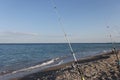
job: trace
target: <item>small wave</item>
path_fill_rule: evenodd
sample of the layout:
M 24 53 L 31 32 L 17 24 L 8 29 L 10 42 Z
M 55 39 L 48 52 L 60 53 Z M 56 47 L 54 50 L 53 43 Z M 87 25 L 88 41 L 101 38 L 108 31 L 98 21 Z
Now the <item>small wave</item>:
M 0 72 L 0 75 L 8 74 L 9 73 L 14 72 L 11 70 L 8 70 Z
M 62 60 L 56 65 L 59 65 L 63 63 L 63 60 Z
M 42 67 L 53 63 L 59 59 L 60 58 L 54 58 L 56 59 L 52 59 L 41 64 L 40 64 L 26 68 L 18 70 L 12 72 L 12 74 L 14 74 L 18 72 L 20 72 L 29 71 L 33 69 Z

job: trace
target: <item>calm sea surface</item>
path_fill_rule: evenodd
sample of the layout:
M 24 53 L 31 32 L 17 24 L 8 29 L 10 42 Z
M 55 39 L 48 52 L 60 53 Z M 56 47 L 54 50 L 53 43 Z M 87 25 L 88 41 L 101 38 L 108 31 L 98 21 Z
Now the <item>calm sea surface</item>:
M 62 43 L 56 44 L 58 43 L 53 44 L 53 43 L 51 44 L 47 43 L 45 44 L 38 43 L 34 44 L 0 44 L 0 72 L 7 71 L 13 71 L 28 67 L 33 66 L 40 64 L 43 66 L 50 64 L 53 64 L 54 61 L 54 64 L 58 64 L 69 61 L 72 61 L 73 59 L 71 55 L 70 48 L 69 50 L 68 44 Z M 104 43 L 73 43 L 72 46 L 74 50 L 75 54 L 76 52 L 77 58 L 79 58 L 89 56 L 90 56 L 102 53 L 103 52 L 108 51 L 112 49 L 112 44 L 106 43 L 108 44 Z M 115 44 L 116 48 L 118 49 L 120 48 L 120 44 Z

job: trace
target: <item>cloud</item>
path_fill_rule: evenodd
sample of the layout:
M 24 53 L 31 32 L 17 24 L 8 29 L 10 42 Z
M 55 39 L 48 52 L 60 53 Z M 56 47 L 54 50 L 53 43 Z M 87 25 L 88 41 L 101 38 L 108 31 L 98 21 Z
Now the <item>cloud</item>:
M 55 34 L 54 35 L 50 34 L 40 34 L 36 33 L 22 32 L 15 32 L 7 31 L 5 32 L 0 32 L 0 43 L 32 43 L 36 42 L 40 43 L 44 43 L 47 42 L 45 43 L 54 42 L 64 42 L 65 40 L 64 41 L 64 36 L 63 35 L 59 35 Z
M 63 34 L 42 34 L 27 32 L 17 32 L 8 31 L 4 32 L 0 32 L 0 43 L 56 43 L 63 42 L 67 42 Z M 91 36 L 83 35 L 69 35 L 67 36 L 70 40 L 70 42 L 84 42 L 84 43 L 88 42 L 86 43 L 91 42 L 111 42 L 110 38 L 108 37 L 97 35 L 98 36 L 93 35 L 91 38 Z M 120 38 L 113 38 L 116 42 L 120 41 Z
M 34 33 L 20 32 L 14 32 L 8 31 L 6 32 L 0 32 L 0 43 L 4 43 L 9 42 L 7 43 L 21 42 L 28 42 L 31 41 L 29 42 L 33 41 L 34 37 L 36 40 L 36 37 L 40 36 L 40 34 Z
M 32 33 L 22 32 L 12 32 L 8 31 L 6 32 L 0 32 L 0 36 L 37 36 L 40 35 L 36 33 Z

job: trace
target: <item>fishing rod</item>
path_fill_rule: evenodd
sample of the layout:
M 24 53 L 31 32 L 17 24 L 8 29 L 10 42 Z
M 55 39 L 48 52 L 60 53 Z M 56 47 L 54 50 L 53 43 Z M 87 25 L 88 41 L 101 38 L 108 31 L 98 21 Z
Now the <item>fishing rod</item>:
M 85 80 L 82 70 L 80 69 L 78 65 L 78 61 L 76 57 L 73 49 L 69 38 L 68 38 L 63 26 L 63 21 L 62 23 L 61 17 L 58 10 L 56 5 L 54 1 L 55 0 L 50 0 L 52 3 L 54 9 L 58 17 L 58 20 L 60 24 L 62 30 L 64 34 L 64 36 L 66 40 L 68 43 L 68 45 L 70 49 L 71 53 L 73 56 L 75 63 L 77 66 L 76 67 L 81 77 L 81 80 Z
M 117 49 L 116 51 L 115 40 L 114 42 L 111 34 L 111 33 L 109 33 L 110 35 L 109 36 L 111 40 L 112 48 L 113 46 L 113 51 L 116 57 L 117 61 L 117 67 L 120 73 L 120 60 L 119 59 Z M 109 29 L 109 26 L 106 27 Z

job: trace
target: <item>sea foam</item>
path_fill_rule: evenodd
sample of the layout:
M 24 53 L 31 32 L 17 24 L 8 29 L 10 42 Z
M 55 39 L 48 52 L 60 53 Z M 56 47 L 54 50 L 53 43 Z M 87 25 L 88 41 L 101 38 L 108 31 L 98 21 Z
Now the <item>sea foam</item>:
M 54 58 L 56 59 L 52 59 L 48 61 L 44 62 L 41 64 L 40 64 L 26 68 L 18 70 L 12 72 L 12 74 L 14 74 L 18 72 L 20 72 L 29 71 L 33 69 L 38 68 L 49 65 L 53 63 L 59 59 L 60 58 Z M 60 63 L 59 62 L 59 64 L 60 64 Z

